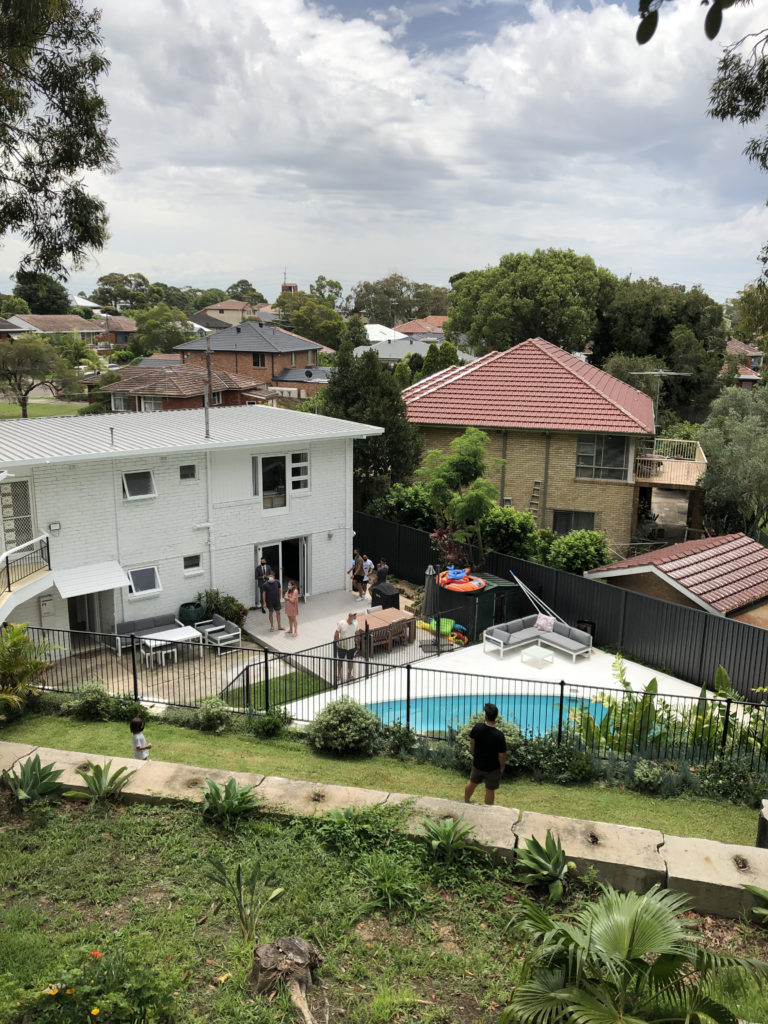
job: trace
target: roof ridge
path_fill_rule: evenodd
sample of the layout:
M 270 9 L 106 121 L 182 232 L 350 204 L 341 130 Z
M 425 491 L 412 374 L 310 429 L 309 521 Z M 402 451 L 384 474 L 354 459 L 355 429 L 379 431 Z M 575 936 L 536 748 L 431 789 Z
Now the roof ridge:
M 439 371 L 429 377 L 410 386 L 403 391 L 404 400 L 408 403 L 408 398 L 414 399 L 423 397 L 462 377 L 499 357 L 503 356 L 503 352 L 493 351 L 475 359 L 469 363 L 458 367 L 452 367 Z M 418 392 L 414 390 L 413 394 L 405 398 L 406 391 L 419 388 Z M 427 385 L 431 380 L 432 384 L 428 388 L 421 385 Z
M 531 341 L 543 354 L 548 356 L 570 374 L 588 387 L 595 393 L 618 409 L 639 426 L 645 428 L 643 422 L 634 414 L 628 411 L 622 404 L 611 397 L 584 376 L 576 371 L 576 367 L 566 365 L 563 359 L 559 358 L 559 354 L 584 366 L 592 369 L 629 388 L 633 387 L 608 374 L 600 368 L 580 360 L 574 355 L 544 339 L 538 337 L 534 339 L 529 339 L 519 344 L 524 345 Z M 549 352 L 536 342 L 540 343 L 555 351 Z

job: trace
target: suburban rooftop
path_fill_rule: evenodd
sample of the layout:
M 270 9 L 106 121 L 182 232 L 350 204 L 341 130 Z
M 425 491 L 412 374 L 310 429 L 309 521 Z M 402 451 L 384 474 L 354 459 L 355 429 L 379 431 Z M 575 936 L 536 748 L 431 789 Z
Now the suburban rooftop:
M 175 351 L 205 351 L 209 344 L 212 352 L 249 352 L 282 353 L 311 350 L 322 350 L 323 346 L 276 326 L 249 320 L 218 331 L 206 339 L 197 339 L 175 346 Z
M 121 415 L 109 413 L 98 415 L 25 419 L 4 422 L 0 434 L 0 469 L 18 465 L 38 465 L 160 453 L 202 451 L 251 447 L 255 445 L 296 444 L 313 441 L 365 438 L 383 433 L 383 428 L 333 418 L 266 406 L 241 406 L 209 409 L 211 438 L 205 439 L 204 410 L 200 409 Z

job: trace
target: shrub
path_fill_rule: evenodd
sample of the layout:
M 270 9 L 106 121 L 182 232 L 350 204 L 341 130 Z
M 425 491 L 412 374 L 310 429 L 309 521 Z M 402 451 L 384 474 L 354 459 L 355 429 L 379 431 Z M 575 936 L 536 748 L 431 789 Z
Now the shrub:
M 58 780 L 64 770 L 55 769 L 53 764 L 42 765 L 38 754 L 28 759 L 10 773 L 4 771 L 2 777 L 4 783 L 8 787 L 16 801 L 20 803 L 32 803 L 44 799 L 57 800 L 62 794 L 65 788 Z
M 403 726 L 399 721 L 383 727 L 382 732 L 385 753 L 393 757 L 411 754 L 416 746 L 416 735 L 410 727 Z
M 574 573 L 581 574 L 586 571 L 607 564 L 611 561 L 610 553 L 604 533 L 592 530 L 575 530 L 564 536 L 556 536 L 548 550 L 547 564 L 553 567 Z
M 62 706 L 62 714 L 69 714 L 78 719 L 90 721 L 128 721 L 133 717 L 145 717 L 147 713 L 140 703 L 127 696 L 111 696 L 98 678 L 86 682 L 75 696 Z
M 226 731 L 230 723 L 230 713 L 225 702 L 214 696 L 203 698 L 198 709 L 196 719 L 197 727 L 202 731 L 220 734 Z
M 375 714 L 348 698 L 343 698 L 327 705 L 312 722 L 307 731 L 307 735 L 310 746 L 315 750 L 342 756 L 372 756 L 377 750 L 380 739 L 381 726 Z
M 262 714 L 248 714 L 247 719 L 247 728 L 255 737 L 263 739 L 276 737 L 281 734 L 290 717 L 279 710 L 275 709 Z
M 472 759 L 469 748 L 469 735 L 474 725 L 485 720 L 484 713 L 477 713 L 471 717 L 469 721 L 460 727 L 456 735 L 453 749 L 456 766 L 463 772 L 468 772 L 472 765 Z M 516 724 L 505 722 L 500 715 L 495 722 L 496 727 L 505 737 L 507 744 L 507 755 L 508 763 L 517 759 L 517 752 L 522 740 L 522 735 Z
M 554 736 L 522 738 L 512 752 L 514 757 L 508 756 L 508 769 L 532 775 L 533 779 L 564 784 L 583 783 L 593 780 L 597 774 L 594 761 L 591 755 L 585 751 L 570 745 L 558 745 Z
M 326 815 L 314 819 L 313 828 L 322 843 L 332 849 L 357 855 L 367 851 L 395 848 L 404 851 L 410 847 L 410 842 L 403 831 L 409 812 L 409 804 L 382 804 L 363 807 L 347 807 L 342 810 L 333 809 Z
M 162 716 L 162 721 L 166 723 L 177 727 L 195 729 L 199 728 L 198 712 L 196 709 L 177 707 L 167 707 Z
M 539 533 L 531 511 L 519 512 L 512 507 L 502 507 L 495 504 L 487 513 L 482 522 L 483 543 L 486 549 L 532 561 L 537 554 L 539 539 Z
M 231 827 L 239 818 L 256 810 L 258 803 L 251 786 L 239 786 L 234 778 L 230 778 L 224 787 L 219 786 L 214 780 L 206 777 L 206 787 L 202 812 L 204 817 L 213 820 L 227 828 Z
M 41 690 L 31 697 L 28 703 L 28 707 L 33 711 L 42 715 L 57 716 L 66 714 L 65 708 L 71 700 L 71 695 L 67 693 L 63 693 L 49 690 Z
M 91 804 L 105 804 L 109 802 L 118 800 L 126 784 L 136 772 L 123 766 L 114 772 L 111 771 L 112 761 L 110 760 L 104 766 L 89 761 L 87 770 L 77 769 L 76 772 L 86 784 Z
M 53 646 L 46 641 L 37 643 L 30 638 L 25 624 L 6 624 L 0 631 L 0 721 L 8 715 L 18 714 L 23 710 L 28 699 L 36 693 L 34 684 L 42 675 L 48 665 L 47 655 Z
M 242 628 L 249 610 L 234 597 L 230 595 L 222 594 L 218 589 L 210 589 L 198 593 L 197 600 L 203 607 L 205 618 L 209 619 L 214 614 L 219 614 Z
M 737 804 L 745 804 L 751 807 L 759 807 L 761 800 L 765 798 L 768 791 L 768 776 L 754 768 L 750 758 L 737 759 L 717 758 L 707 764 L 698 767 L 697 771 L 700 781 L 701 791 L 704 795 L 725 799 Z
M 534 836 L 524 840 L 526 849 L 518 849 L 515 861 L 515 871 L 521 882 L 527 886 L 548 886 L 549 899 L 560 899 L 568 872 L 575 870 L 575 863 L 567 860 L 559 838 L 555 838 L 548 829 L 543 846 Z
M 376 850 L 364 855 L 359 862 L 358 877 L 367 890 L 368 900 L 362 905 L 367 912 L 378 907 L 390 912 L 399 909 L 415 910 L 422 900 L 421 882 L 416 873 L 413 862 L 406 857 L 398 856 L 383 850 Z
M 431 506 L 427 489 L 423 484 L 404 485 L 397 482 L 388 490 L 387 494 L 370 502 L 365 509 L 366 514 L 378 517 L 418 529 L 431 530 L 435 527 L 435 514 Z

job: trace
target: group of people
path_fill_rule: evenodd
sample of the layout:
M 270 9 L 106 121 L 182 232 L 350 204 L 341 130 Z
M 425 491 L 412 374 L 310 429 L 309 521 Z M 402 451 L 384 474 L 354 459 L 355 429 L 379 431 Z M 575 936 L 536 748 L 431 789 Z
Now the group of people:
M 278 631 L 286 631 L 282 624 L 281 615 L 283 604 L 288 621 L 287 633 L 288 637 L 298 638 L 298 615 L 300 594 L 298 588 L 293 580 L 288 580 L 284 594 L 279 580 L 265 558 L 262 557 L 256 569 L 256 584 L 258 592 L 258 598 L 262 613 L 269 615 L 270 632 L 275 632 L 275 616 Z
M 386 582 L 389 571 L 389 567 L 382 556 L 376 566 L 366 553 L 361 553 L 358 549 L 354 549 L 352 563 L 347 574 L 352 577 L 352 583 L 353 591 L 358 595 L 356 600 L 360 602 L 366 600 L 367 591 L 370 585 Z

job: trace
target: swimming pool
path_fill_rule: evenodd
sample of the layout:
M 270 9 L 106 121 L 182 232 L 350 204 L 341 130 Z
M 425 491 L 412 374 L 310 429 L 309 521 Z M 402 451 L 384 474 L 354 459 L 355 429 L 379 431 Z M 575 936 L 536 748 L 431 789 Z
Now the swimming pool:
M 410 698 L 410 726 L 416 732 L 436 736 L 460 727 L 474 714 L 481 711 L 486 701 L 496 704 L 503 719 L 515 723 L 524 735 L 544 735 L 557 729 L 560 716 L 560 695 L 554 693 L 549 695 L 537 694 L 457 695 Z M 365 704 L 385 725 L 400 721 L 404 726 L 407 716 L 407 702 L 402 700 Z M 564 726 L 572 709 L 588 708 L 598 723 L 606 710 L 601 704 L 591 705 L 588 698 L 571 696 L 564 698 L 562 719 Z

